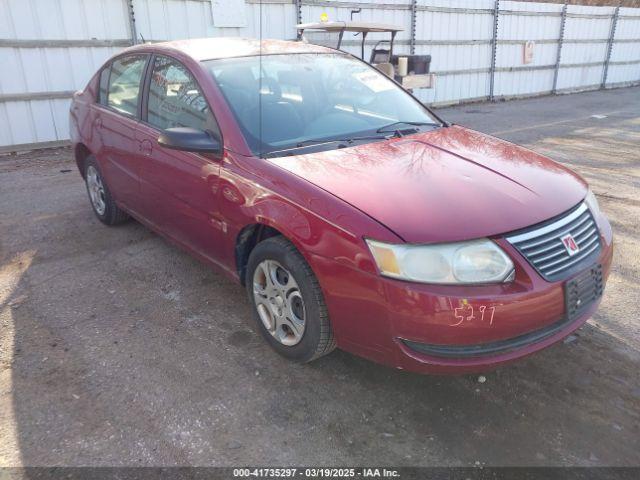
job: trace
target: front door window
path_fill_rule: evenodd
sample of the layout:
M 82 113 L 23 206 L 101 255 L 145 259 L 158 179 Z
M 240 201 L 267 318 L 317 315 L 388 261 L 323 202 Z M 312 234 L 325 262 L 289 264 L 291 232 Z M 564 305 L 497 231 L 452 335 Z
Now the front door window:
M 194 78 L 184 66 L 175 60 L 162 56 L 155 56 L 149 91 L 147 118 L 148 123 L 162 130 L 177 127 L 187 127 L 209 131 L 219 137 L 219 129 L 202 92 Z

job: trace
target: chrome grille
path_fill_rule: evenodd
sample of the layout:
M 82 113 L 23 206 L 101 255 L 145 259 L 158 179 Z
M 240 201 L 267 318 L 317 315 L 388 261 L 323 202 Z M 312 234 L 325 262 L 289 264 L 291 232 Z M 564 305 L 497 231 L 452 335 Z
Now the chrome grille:
M 599 234 L 596 223 L 586 204 L 582 203 L 581 205 L 562 217 L 549 223 L 543 224 L 507 237 L 507 241 L 511 243 L 546 280 L 555 281 L 565 277 L 574 271 L 574 267 L 583 267 L 582 262 L 596 256 L 600 249 L 600 243 Z M 562 240 L 567 234 L 571 235 L 580 249 L 572 257 L 569 253 Z

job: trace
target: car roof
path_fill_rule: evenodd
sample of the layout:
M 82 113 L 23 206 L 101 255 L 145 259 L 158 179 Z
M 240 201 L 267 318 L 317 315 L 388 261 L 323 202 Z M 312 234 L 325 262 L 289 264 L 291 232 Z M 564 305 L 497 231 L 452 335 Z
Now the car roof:
M 300 41 L 291 41 L 267 39 L 261 41 L 257 39 L 233 37 L 218 37 L 216 38 L 206 38 L 179 40 L 139 45 L 127 49 L 128 52 L 143 51 L 165 52 L 169 53 L 178 51 L 189 56 L 198 61 L 259 55 L 293 54 L 306 53 L 344 53 L 337 50 Z

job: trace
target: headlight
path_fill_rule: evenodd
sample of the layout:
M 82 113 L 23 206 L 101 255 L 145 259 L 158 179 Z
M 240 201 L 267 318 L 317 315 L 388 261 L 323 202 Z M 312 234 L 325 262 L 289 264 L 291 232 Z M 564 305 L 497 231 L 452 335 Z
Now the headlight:
M 389 277 L 416 282 L 438 284 L 470 284 L 499 283 L 511 280 L 514 267 L 510 258 L 493 242 L 487 239 L 482 239 L 465 242 L 429 245 L 388 244 L 367 239 L 366 240 L 381 274 Z
M 595 196 L 591 190 L 589 190 L 587 196 L 586 196 L 584 201 L 587 205 L 593 215 L 593 216 L 597 218 L 600 214 L 600 210 L 598 202 Z

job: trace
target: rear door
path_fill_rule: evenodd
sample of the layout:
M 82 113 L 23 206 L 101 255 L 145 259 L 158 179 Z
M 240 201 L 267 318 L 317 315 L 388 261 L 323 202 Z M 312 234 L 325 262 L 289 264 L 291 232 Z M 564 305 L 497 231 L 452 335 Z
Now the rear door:
M 201 154 L 168 149 L 159 145 L 157 139 L 164 129 L 176 127 L 189 127 L 209 131 L 220 138 L 218 125 L 200 87 L 189 70 L 178 61 L 167 56 L 154 55 L 145 86 L 145 100 L 142 113 L 142 121 L 137 130 L 136 137 L 141 155 L 140 189 L 143 200 L 143 216 L 162 231 L 198 253 L 214 261 L 218 261 L 222 223 L 218 219 L 218 192 L 221 155 Z
M 146 66 L 151 55 L 136 54 L 123 56 L 114 60 L 111 65 L 105 68 L 101 74 L 101 84 L 97 114 L 94 120 L 94 128 L 101 141 L 102 148 L 98 153 L 98 162 L 108 186 L 116 200 L 137 213 L 140 200 L 139 179 L 139 166 L 137 160 L 138 146 L 135 134 L 139 121 L 139 112 L 141 101 L 142 83 Z

